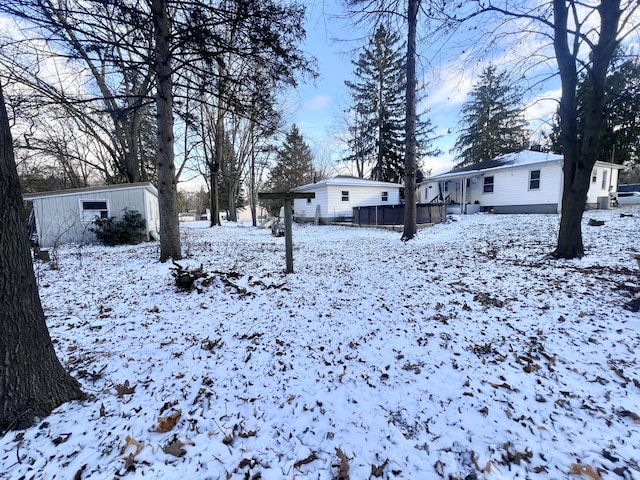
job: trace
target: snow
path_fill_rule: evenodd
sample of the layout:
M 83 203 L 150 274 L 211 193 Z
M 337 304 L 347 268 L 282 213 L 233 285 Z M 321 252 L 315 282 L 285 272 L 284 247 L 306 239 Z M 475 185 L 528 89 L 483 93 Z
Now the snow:
M 69 245 L 58 248 L 58 270 L 39 262 L 35 266 L 50 332 L 61 362 L 81 381 L 89 400 L 65 404 L 27 430 L 6 433 L 0 440 L 0 479 L 110 479 L 114 478 L 257 479 L 481 479 L 640 478 L 640 374 L 638 368 L 640 314 L 624 308 L 639 291 L 639 268 L 629 254 L 639 251 L 640 207 L 586 212 L 583 227 L 587 255 L 582 260 L 560 261 L 548 257 L 555 245 L 559 219 L 556 215 L 470 215 L 420 231 L 416 240 L 402 243 L 398 232 L 331 226 L 294 225 L 294 274 L 284 275 L 284 239 L 250 226 L 228 224 L 212 230 L 202 223 L 182 224 L 184 260 L 178 263 L 190 270 L 202 266 L 211 281 L 190 292 L 176 291 L 171 264 L 158 263 L 158 244 L 108 248 L 95 245 Z M 588 218 L 606 220 L 603 227 L 587 226 Z

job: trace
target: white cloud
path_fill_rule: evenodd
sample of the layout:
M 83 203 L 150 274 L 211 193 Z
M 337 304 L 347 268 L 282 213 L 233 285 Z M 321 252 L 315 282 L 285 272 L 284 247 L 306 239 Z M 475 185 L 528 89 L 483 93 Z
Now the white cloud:
M 324 110 L 330 106 L 332 102 L 332 97 L 328 95 L 316 95 L 308 101 L 303 104 L 302 110 L 306 112 L 320 111 Z

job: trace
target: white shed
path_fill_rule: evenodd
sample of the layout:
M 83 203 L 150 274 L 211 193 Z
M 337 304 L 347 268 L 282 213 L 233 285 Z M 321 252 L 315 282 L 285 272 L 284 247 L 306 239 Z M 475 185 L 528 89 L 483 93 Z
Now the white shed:
M 447 203 L 449 213 L 474 213 L 480 211 L 490 211 L 496 213 L 559 213 L 561 208 L 563 185 L 563 155 L 528 150 L 504 155 L 482 163 L 429 178 L 419 185 L 419 201 L 425 203 L 441 201 Z M 591 207 L 598 206 L 599 199 L 608 199 L 610 193 L 615 194 L 617 188 L 619 171 L 623 166 L 597 161 L 592 173 L 592 180 L 586 204 Z
M 95 218 L 121 217 L 125 209 L 138 212 L 146 219 L 146 233 L 159 230 L 159 210 L 157 189 L 150 183 L 135 183 L 82 188 L 59 191 L 37 193 L 24 195 L 24 201 L 32 202 L 38 241 L 40 247 L 50 247 L 65 243 L 84 242 L 96 241 L 95 235 L 89 230 Z
M 315 222 L 321 224 L 326 224 L 353 220 L 353 207 L 373 206 L 396 205 L 400 203 L 400 190 L 403 185 L 392 183 L 368 180 L 349 176 L 337 176 L 331 178 L 294 188 L 293 192 L 315 193 L 315 199 L 293 199 L 294 219 L 299 222 Z

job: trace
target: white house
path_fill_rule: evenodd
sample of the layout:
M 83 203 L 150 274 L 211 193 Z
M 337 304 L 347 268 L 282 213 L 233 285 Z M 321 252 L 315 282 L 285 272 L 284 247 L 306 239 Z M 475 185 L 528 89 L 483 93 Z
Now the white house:
M 24 200 L 32 203 L 38 242 L 41 247 L 50 247 L 65 243 L 96 241 L 95 235 L 89 230 L 95 218 L 121 217 L 125 209 L 138 212 L 146 219 L 146 233 L 159 230 L 159 210 L 157 189 L 150 183 L 134 183 L 82 188 L 59 191 L 37 193 L 24 195 Z
M 402 185 L 386 182 L 375 181 L 346 176 L 337 176 L 332 178 L 294 188 L 293 192 L 315 193 L 315 199 L 294 199 L 293 207 L 294 211 L 294 219 L 299 222 L 314 222 L 320 224 L 328 224 L 336 222 L 353 220 L 353 207 L 395 205 L 400 204 L 400 191 Z
M 447 209 L 450 213 L 474 213 L 480 211 L 490 211 L 496 213 L 560 213 L 563 185 L 563 155 L 528 150 L 504 155 L 482 163 L 429 178 L 419 185 L 419 202 L 425 203 L 442 201 L 449 205 Z M 623 166 L 605 162 L 596 162 L 592 174 L 592 182 L 588 192 L 587 205 L 592 207 L 601 206 L 608 206 L 610 192 L 616 192 L 619 172 Z

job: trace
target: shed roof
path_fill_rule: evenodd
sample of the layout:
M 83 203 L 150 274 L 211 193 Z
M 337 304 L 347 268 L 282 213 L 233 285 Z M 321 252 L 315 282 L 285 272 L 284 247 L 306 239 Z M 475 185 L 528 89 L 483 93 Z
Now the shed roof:
M 347 176 L 336 176 L 331 178 L 293 188 L 292 191 L 309 191 L 318 189 L 319 187 L 330 186 L 347 186 L 351 187 L 364 186 L 369 186 L 387 188 L 402 188 L 404 185 L 388 182 L 384 182 L 365 179 L 357 177 Z
M 59 196 L 80 195 L 88 193 L 92 193 L 110 191 L 114 191 L 138 188 L 143 188 L 148 190 L 155 195 L 158 195 L 156 187 L 151 182 L 142 182 L 140 183 L 132 183 L 108 185 L 97 186 L 80 188 L 54 191 L 32 193 L 24 194 L 23 197 L 24 200 L 32 200 L 41 198 Z

